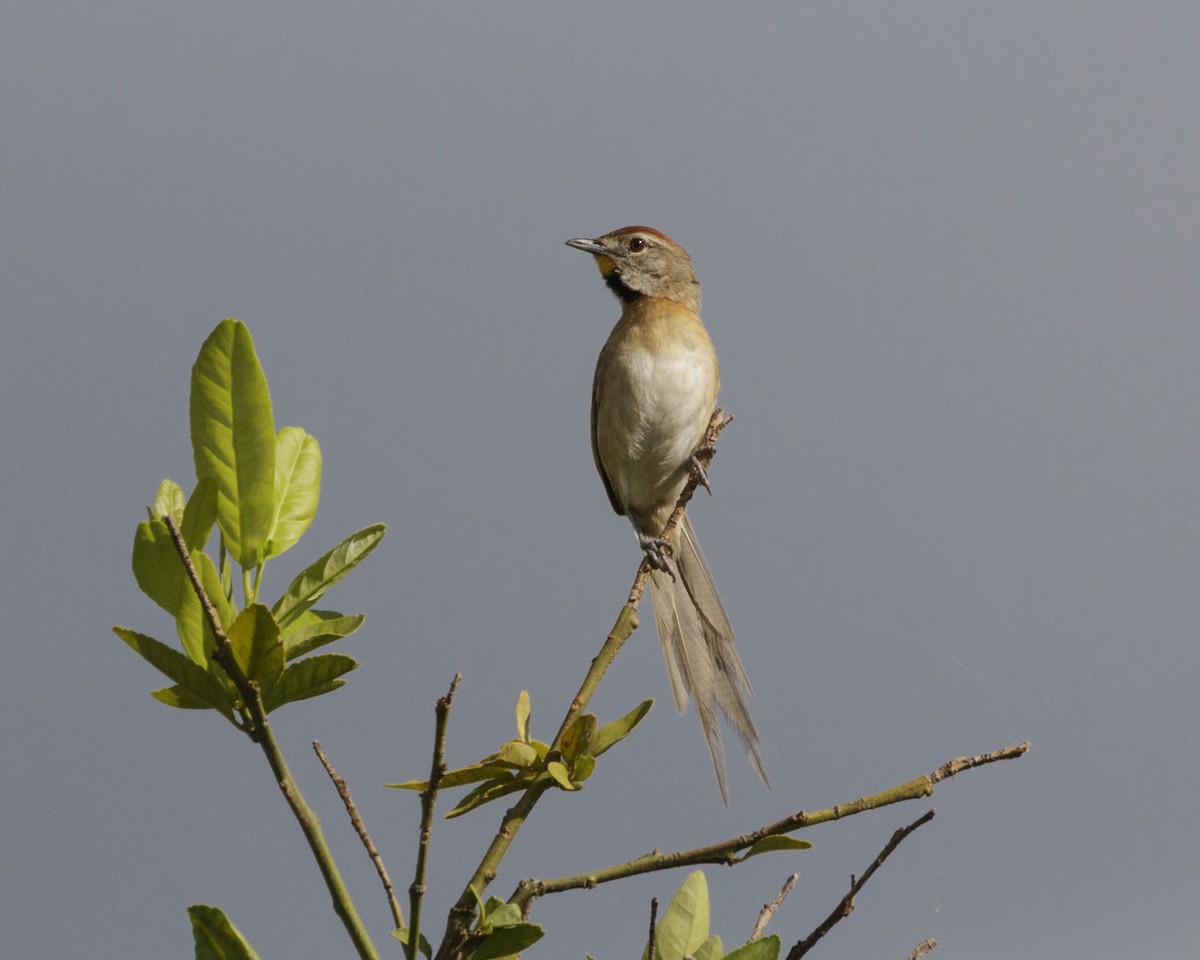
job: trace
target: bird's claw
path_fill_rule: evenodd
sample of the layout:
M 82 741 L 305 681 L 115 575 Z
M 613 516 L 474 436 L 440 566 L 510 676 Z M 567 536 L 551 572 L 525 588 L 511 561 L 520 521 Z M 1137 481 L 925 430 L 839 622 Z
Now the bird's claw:
M 699 458 L 701 454 L 707 453 L 711 448 L 701 448 L 689 458 L 689 463 L 691 474 L 697 485 L 703 487 L 711 496 L 712 492 L 707 473 Z
M 673 552 L 673 547 L 669 540 L 661 538 L 656 538 L 641 536 L 639 540 L 646 559 L 651 569 L 665 572 L 675 581 L 675 574 L 670 562 L 670 558 Z

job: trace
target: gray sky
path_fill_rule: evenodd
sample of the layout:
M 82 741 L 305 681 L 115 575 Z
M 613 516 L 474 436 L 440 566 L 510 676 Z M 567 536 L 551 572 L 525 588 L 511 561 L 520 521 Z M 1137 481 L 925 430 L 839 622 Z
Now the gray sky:
M 561 242 L 636 222 L 663 228 L 692 252 L 734 422 L 693 514 L 755 687 L 770 793 L 731 749 L 732 806 L 723 809 L 694 716 L 675 716 L 649 614 L 593 703 L 603 720 L 655 696 L 644 728 L 610 754 L 579 796 L 550 795 L 522 833 L 495 888 L 730 836 L 793 811 L 852 799 L 912 778 L 951 758 L 1032 739 L 1031 755 L 938 786 L 935 818 L 878 873 L 822 956 L 900 956 L 931 935 L 946 958 L 1190 956 L 1200 936 L 1195 764 L 1200 613 L 1200 58 L 1200 6 L 1094 2 L 744 5 L 324 5 L 7 3 L 0 11 L 5 348 L 0 363 L 7 692 L 0 700 L 0 924 L 13 957 L 163 957 L 189 954 L 188 903 L 221 905 L 264 957 L 344 956 L 350 953 L 301 838 L 255 749 L 215 716 L 172 711 L 148 697 L 161 680 L 109 632 L 115 622 L 171 640 L 174 627 L 136 588 L 128 567 L 133 531 L 162 476 L 193 482 L 186 413 L 189 368 L 204 337 L 227 314 L 248 322 L 272 388 L 276 425 L 297 424 L 320 438 L 326 460 L 321 511 L 303 543 L 267 570 L 267 595 L 347 533 L 376 520 L 391 526 L 384 544 L 328 601 L 369 621 L 341 650 L 364 663 L 342 692 L 280 711 L 273 722 L 382 951 L 390 923 L 374 877 L 307 745 L 319 738 L 350 784 L 399 886 L 410 881 L 417 802 L 378 785 L 427 771 L 434 703 L 457 669 L 465 677 L 451 721 L 450 762 L 471 762 L 507 738 L 518 691 L 532 692 L 535 733 L 548 738 L 618 611 L 639 557 L 628 524 L 612 515 L 587 447 L 591 367 L 618 310 L 590 263 Z M 773 926 L 788 941 L 809 932 L 894 831 L 926 808 L 909 805 L 809 832 L 815 850 L 709 873 L 716 933 L 738 944 L 791 869 L 801 882 Z M 542 902 L 535 915 L 550 931 L 532 955 L 618 958 L 640 950 L 650 896 L 669 897 L 682 873 Z M 499 819 L 495 807 L 435 829 L 429 915 L 434 934 Z

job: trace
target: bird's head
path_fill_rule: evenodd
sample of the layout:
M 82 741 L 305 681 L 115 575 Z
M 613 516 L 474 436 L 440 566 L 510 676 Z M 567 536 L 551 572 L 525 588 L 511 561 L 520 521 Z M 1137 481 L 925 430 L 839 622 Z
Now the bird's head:
M 667 299 L 682 303 L 698 314 L 700 309 L 700 286 L 687 251 L 665 234 L 647 226 L 631 226 L 618 229 L 594 239 L 582 238 L 568 240 L 566 245 L 592 254 L 606 283 L 623 303 L 629 303 L 643 296 Z

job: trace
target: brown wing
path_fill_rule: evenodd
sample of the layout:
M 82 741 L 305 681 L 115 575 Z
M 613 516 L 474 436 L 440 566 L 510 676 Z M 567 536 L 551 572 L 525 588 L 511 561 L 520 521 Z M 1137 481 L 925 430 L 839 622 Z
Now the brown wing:
M 613 487 L 602 463 L 599 450 L 597 433 L 598 413 L 600 402 L 600 369 L 606 357 L 603 350 L 598 361 L 593 383 L 590 430 L 591 444 L 595 465 L 614 511 L 619 515 L 625 515 L 625 510 L 619 502 Z

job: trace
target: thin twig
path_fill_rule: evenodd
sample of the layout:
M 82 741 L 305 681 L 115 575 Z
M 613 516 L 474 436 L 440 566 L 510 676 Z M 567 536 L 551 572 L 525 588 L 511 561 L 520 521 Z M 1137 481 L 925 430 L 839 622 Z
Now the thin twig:
M 850 890 L 828 917 L 806 938 L 794 945 L 787 955 L 786 960 L 798 960 L 802 957 L 841 920 L 850 915 L 854 908 L 854 899 L 875 872 L 909 835 L 934 818 L 934 811 L 931 810 L 907 826 L 896 831 L 880 853 L 859 878 L 852 877 Z
M 384 863 L 368 832 L 356 806 L 353 801 L 346 781 L 336 771 L 328 759 L 319 742 L 314 740 L 312 746 L 341 798 L 355 831 L 366 849 L 380 879 L 397 929 L 404 926 L 403 914 Z
M 364 960 L 377 960 L 378 955 L 337 868 L 321 830 L 318 818 L 308 805 L 295 782 L 270 728 L 258 684 L 247 677 L 234 656 L 230 642 L 220 622 L 218 615 L 197 574 L 185 541 L 173 517 L 168 514 L 162 518 L 168 529 L 189 579 L 216 639 L 216 644 L 212 658 L 226 672 L 243 701 L 242 709 L 247 721 L 246 733 L 261 747 L 277 783 L 303 832 L 331 896 L 335 912 L 341 920 L 360 957 Z
M 265 708 L 262 701 L 258 684 L 249 679 L 234 656 L 231 643 L 222 625 L 218 614 L 200 579 L 182 533 L 173 516 L 168 514 L 161 517 L 168 529 L 189 581 L 201 605 L 202 610 L 215 639 L 215 646 L 212 657 L 230 679 L 241 699 L 239 709 L 244 721 L 243 729 L 253 741 L 259 742 L 260 730 L 267 725 Z
M 995 752 L 952 760 L 939 767 L 929 775 L 932 782 L 936 783 L 953 776 L 962 771 L 1002 760 L 1009 759 L 1027 752 L 1031 746 L 1029 740 Z
M 435 960 L 449 960 L 459 952 L 469 933 L 470 924 L 476 910 L 476 902 L 495 878 L 500 863 L 527 817 L 543 794 L 553 783 L 549 778 L 538 778 L 531 783 L 513 806 L 505 812 L 498 830 L 471 878 L 449 913 L 445 932 Z M 649 569 L 648 562 L 642 559 L 627 601 L 570 705 L 551 746 L 551 753 L 557 749 L 566 731 L 586 707 L 615 656 L 638 625 L 636 607 L 644 591 Z M 732 419 L 719 408 L 713 414 L 703 447 L 696 456 L 706 469 L 714 457 L 716 437 Z M 698 477 L 693 475 L 683 489 L 674 512 L 664 531 L 664 537 L 673 530 L 698 484 Z
M 758 940 L 766 926 L 782 904 L 785 899 L 794 887 L 798 879 L 798 873 L 792 873 L 785 882 L 779 893 L 771 903 L 763 906 L 751 935 L 750 941 Z
M 655 960 L 656 950 L 656 933 L 658 902 L 657 896 L 651 899 L 649 933 L 646 960 Z
M 426 890 L 427 858 L 437 792 L 447 769 L 445 761 L 445 744 L 449 713 L 454 696 L 461 681 L 461 674 L 456 673 L 446 694 L 437 701 L 435 712 L 435 735 L 430 775 L 427 787 L 421 794 L 421 817 L 418 852 L 413 883 L 410 887 L 410 908 L 411 924 L 406 945 L 407 960 L 417 960 L 420 943 L 423 897 Z
M 907 960 L 921 960 L 937 946 L 937 941 L 931 938 L 919 942 L 909 956 Z
M 531 898 L 576 889 L 591 889 L 599 884 L 631 876 L 684 866 L 704 864 L 732 865 L 738 861 L 738 854 L 765 837 L 788 834 L 821 823 L 829 822 L 882 807 L 932 795 L 935 775 L 942 770 L 945 778 L 980 765 L 972 762 L 975 758 L 961 758 L 942 765 L 937 771 L 877 793 L 821 810 L 811 812 L 799 811 L 788 817 L 739 836 L 701 847 L 669 853 L 651 852 L 622 863 L 572 876 L 553 879 L 526 879 L 519 883 L 509 900 L 523 906 Z M 1028 743 L 1021 743 L 984 756 L 998 760 L 1020 757 L 1029 748 Z

